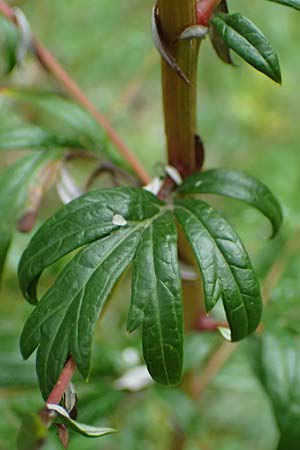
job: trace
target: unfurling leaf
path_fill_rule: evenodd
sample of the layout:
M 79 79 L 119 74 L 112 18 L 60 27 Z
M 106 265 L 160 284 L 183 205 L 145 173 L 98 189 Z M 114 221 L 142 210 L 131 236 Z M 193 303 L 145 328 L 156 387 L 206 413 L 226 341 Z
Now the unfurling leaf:
M 82 435 L 88 437 L 94 438 L 101 437 L 106 435 L 111 434 L 116 432 L 116 430 L 111 428 L 97 427 L 90 426 L 76 421 L 72 419 L 66 410 L 62 407 L 58 405 L 54 404 L 47 404 L 48 410 L 57 414 L 64 424 L 65 424 L 70 428 Z
M 277 83 L 281 83 L 281 75 L 279 61 L 277 56 L 266 37 L 264 35 L 249 19 L 241 15 L 240 13 L 232 14 L 217 13 L 211 20 L 211 24 L 214 26 L 216 31 L 227 46 L 233 50 L 242 58 L 255 68 L 269 77 Z
M 243 201 L 254 207 L 260 211 L 269 219 L 272 224 L 273 230 L 273 237 L 277 234 L 282 223 L 283 218 L 281 206 L 267 186 L 257 179 L 242 172 L 228 169 L 213 169 L 193 175 L 186 179 L 183 184 L 179 187 L 177 191 L 184 194 L 217 194 Z
M 259 284 L 248 255 L 238 236 L 226 221 L 207 204 L 195 199 L 185 199 L 176 201 L 175 211 L 176 217 L 182 227 L 193 250 L 201 271 L 204 286 L 206 307 L 207 311 L 211 310 L 221 297 L 231 332 L 231 341 L 237 341 L 243 339 L 255 330 L 260 320 L 262 309 L 262 303 Z

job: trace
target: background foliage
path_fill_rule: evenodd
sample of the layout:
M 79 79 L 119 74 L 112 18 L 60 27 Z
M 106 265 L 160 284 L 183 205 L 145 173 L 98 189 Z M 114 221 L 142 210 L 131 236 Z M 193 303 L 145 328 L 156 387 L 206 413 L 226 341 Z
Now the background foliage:
M 262 0 L 243 3 L 243 10 L 269 37 L 280 58 L 283 75 L 283 89 L 277 86 L 235 58 L 239 66 L 237 70 L 218 61 L 208 43 L 201 49 L 199 73 L 200 85 L 198 127 L 206 143 L 207 152 L 206 167 L 234 167 L 259 177 L 272 189 L 284 207 L 285 223 L 280 236 L 276 241 L 264 241 L 271 232 L 265 220 L 254 211 L 237 203 L 212 199 L 239 231 L 246 244 L 263 285 L 268 302 L 264 316 L 264 326 L 267 331 L 289 330 L 296 337 L 299 333 L 300 306 L 299 207 L 299 106 L 298 83 L 300 70 L 299 47 L 299 15 L 293 11 Z M 168 448 L 171 434 L 175 423 L 188 434 L 186 449 L 251 450 L 271 450 L 277 447 L 278 432 L 270 401 L 257 377 L 259 371 L 249 356 L 261 351 L 254 342 L 242 343 L 214 378 L 197 403 L 193 402 L 178 390 L 152 386 L 133 394 L 116 388 L 115 380 L 140 361 L 141 348 L 138 335 L 128 336 L 126 332 L 126 314 L 129 300 L 128 279 L 123 279 L 124 288 L 120 289 L 97 331 L 93 356 L 93 369 L 89 386 L 78 380 L 80 421 L 117 427 L 121 432 L 98 441 L 83 441 L 82 437 L 74 436 L 70 448 L 74 450 L 81 449 L 131 450 L 143 448 L 147 450 Z M 149 20 L 152 1 L 125 0 L 117 4 L 108 0 L 51 0 L 29 0 L 20 2 L 37 33 L 57 56 L 96 104 L 113 120 L 121 135 L 153 174 L 159 173 L 164 145 L 161 104 L 159 59 L 152 45 Z M 14 449 L 23 414 L 40 409 L 41 398 L 37 387 L 33 360 L 23 363 L 17 346 L 22 326 L 30 311 L 22 298 L 16 282 L 17 263 L 28 237 L 18 233 L 14 241 L 2 284 L 0 307 L 0 450 Z M 190 336 L 186 341 L 186 366 L 195 365 L 201 378 L 201 370 L 210 355 L 221 342 L 221 338 L 205 334 Z M 5 96 L 0 96 L 0 131 L 11 125 L 37 120 L 35 110 L 27 105 L 15 107 Z M 24 66 L 13 74 L 11 85 L 46 88 L 56 87 L 30 58 Z M 54 189 L 44 202 L 40 222 L 60 204 Z M 1 170 L 19 155 L 14 152 L 0 153 Z M 42 282 L 46 288 L 57 271 L 58 267 L 50 270 Z M 56 438 L 47 443 L 46 450 L 59 449 Z M 231 12 L 241 9 L 241 2 L 230 1 Z M 136 360 L 128 357 L 128 348 L 135 350 Z M 263 348 L 274 345 L 272 335 Z M 280 365 L 279 353 L 273 352 L 270 361 L 277 358 Z M 86 173 L 75 168 L 79 179 Z

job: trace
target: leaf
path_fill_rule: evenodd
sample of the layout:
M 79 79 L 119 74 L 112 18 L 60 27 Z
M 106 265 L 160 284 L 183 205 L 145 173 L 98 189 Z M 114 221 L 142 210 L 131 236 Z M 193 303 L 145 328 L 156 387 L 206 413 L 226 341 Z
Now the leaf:
M 276 331 L 266 331 L 259 340 L 254 343 L 256 352 L 254 362 L 256 366 L 256 372 L 272 404 L 275 416 L 281 435 L 279 443 L 278 450 L 298 450 L 300 437 L 300 340 L 299 336 L 293 334 L 285 330 L 276 329 Z
M 0 275 L 2 271 L 13 234 L 14 225 L 19 210 L 26 196 L 26 189 L 27 185 L 37 168 L 44 162 L 47 157 L 44 153 L 39 153 L 41 154 L 29 155 L 20 159 L 15 163 L 8 167 L 0 176 L 0 208 L 1 212 L 0 223 Z
M 208 32 L 208 28 L 204 26 L 200 25 L 195 25 L 193 26 L 187 27 L 181 34 L 179 38 L 181 40 L 185 40 L 196 39 L 203 40 L 206 36 Z
M 38 450 L 42 448 L 45 441 L 48 433 L 48 429 L 46 425 L 38 414 L 32 413 L 24 417 L 17 441 L 17 446 L 18 450 Z
M 15 89 L 1 89 L 0 95 L 4 96 L 17 104 L 18 108 L 22 107 L 31 108 L 33 112 L 31 121 L 43 129 L 47 128 L 47 131 L 51 132 L 65 141 L 71 141 L 80 142 L 81 146 L 97 153 L 105 154 L 110 160 L 119 165 L 124 166 L 124 161 L 112 147 L 108 144 L 103 131 L 94 119 L 83 109 L 78 105 L 65 97 L 54 93 Z
M 297 10 L 300 10 L 300 0 L 268 0 L 285 6 L 291 7 Z
M 46 398 L 58 378 L 67 358 L 71 354 L 83 376 L 88 378 L 90 363 L 92 338 L 96 322 L 113 288 L 134 257 L 138 245 L 143 232 L 159 214 L 163 204 L 152 195 L 142 189 L 126 188 L 116 188 L 97 191 L 81 197 L 60 210 L 54 217 L 45 223 L 32 239 L 21 260 L 19 272 L 20 282 L 23 290 L 31 300 L 36 298 L 36 286 L 40 272 L 67 253 L 88 243 L 67 265 L 40 301 L 25 325 L 21 338 L 21 351 L 24 358 L 28 358 L 37 346 L 37 371 L 42 394 Z M 115 220 L 116 215 L 122 215 L 125 222 L 119 226 Z
M 61 273 L 53 285 L 41 300 L 35 310 L 26 323 L 21 338 L 21 351 L 24 358 L 28 357 L 39 344 L 37 355 L 37 372 L 41 390 L 45 400 L 59 376 L 69 355 L 72 354 L 79 370 L 85 378 L 89 376 L 92 338 L 96 322 L 114 286 L 131 261 L 134 256 L 141 232 L 141 227 L 137 227 L 123 229 L 101 240 L 94 242 L 80 251 Z
M 19 34 L 15 26 L 10 23 L 9 21 L 2 17 L 0 17 L 0 28 L 2 32 L 3 36 L 2 42 L 4 43 L 0 46 L 3 48 L 1 57 L 4 59 L 3 64 L 3 71 L 4 75 L 9 75 L 18 63 L 18 56 L 17 58 L 19 43 Z
M 154 380 L 167 385 L 174 385 L 180 382 L 182 372 L 183 344 L 182 301 L 181 285 L 177 254 L 177 231 L 171 213 L 167 212 L 154 221 L 144 232 L 141 239 L 134 263 L 132 287 L 132 304 L 128 319 L 128 330 L 132 331 L 142 324 L 143 328 L 143 347 L 144 357 L 149 371 Z
M 217 13 L 211 20 L 211 24 L 214 26 L 216 31 L 227 46 L 233 50 L 242 58 L 255 68 L 269 77 L 277 83 L 281 83 L 281 75 L 278 57 L 272 48 L 269 42 L 262 32 L 247 18 L 238 13 L 232 14 Z
M 260 211 L 271 221 L 273 228 L 273 237 L 277 234 L 282 223 L 283 218 L 281 206 L 267 186 L 257 179 L 239 171 L 226 169 L 213 169 L 207 171 L 195 174 L 186 179 L 182 185 L 178 188 L 177 192 L 184 194 L 215 194 L 222 195 L 243 201 L 254 207 Z
M 262 309 L 262 304 L 259 284 L 246 251 L 238 236 L 225 219 L 204 202 L 193 199 L 176 200 L 175 211 L 176 218 L 183 229 L 193 250 L 202 274 L 204 286 L 206 308 L 209 313 L 221 296 L 231 332 L 231 341 L 237 341 L 242 339 L 254 332 L 260 320 Z
M 215 26 L 211 24 L 209 28 L 209 33 L 211 41 L 216 52 L 220 59 L 224 62 L 228 64 L 233 65 L 232 59 L 230 54 L 230 50 L 229 48 L 219 35 L 215 28 Z M 226 0 L 222 0 L 217 7 L 216 12 L 219 12 L 228 13 L 228 9 L 227 2 Z
M 120 228 L 113 220 L 114 216 L 118 214 L 126 220 L 142 221 L 158 213 L 162 204 L 152 194 L 140 189 L 124 188 L 98 190 L 89 193 L 71 202 L 59 211 L 42 226 L 34 236 L 22 256 L 19 267 L 19 282 L 25 298 L 32 303 L 36 303 L 36 286 L 40 275 L 43 270 L 68 253 L 81 246 L 103 237 Z
M 45 149 L 57 147 L 63 147 L 80 149 L 84 147 L 79 140 L 64 138 L 39 127 L 33 126 L 26 126 L 22 127 L 18 126 L 17 128 L 4 129 L 0 130 L 0 149 L 5 151 L 13 149 Z
M 55 404 L 47 404 L 47 408 L 51 411 L 55 412 L 62 420 L 64 424 L 65 424 L 70 428 L 82 435 L 88 437 L 94 438 L 101 437 L 106 435 L 111 434 L 116 432 L 116 430 L 111 428 L 95 427 L 83 424 L 72 419 L 66 410 L 60 406 Z

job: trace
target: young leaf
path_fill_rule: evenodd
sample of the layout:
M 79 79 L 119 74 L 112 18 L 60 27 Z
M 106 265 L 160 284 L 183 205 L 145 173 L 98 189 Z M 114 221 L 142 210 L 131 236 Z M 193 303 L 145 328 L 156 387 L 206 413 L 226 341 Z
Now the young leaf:
M 233 65 L 229 47 L 226 44 L 219 35 L 215 28 L 213 24 L 211 24 L 209 28 L 209 32 L 210 38 L 216 53 L 222 61 L 228 64 Z M 219 12 L 228 13 L 228 9 L 227 2 L 226 0 L 222 0 L 219 4 L 215 12 Z
M 300 438 L 300 412 L 299 408 L 300 402 L 300 341 L 299 337 L 287 331 L 279 330 L 275 332 L 266 331 L 260 339 L 253 343 L 255 352 L 253 360 L 259 378 L 272 404 L 276 419 L 281 435 L 278 447 L 278 450 L 298 450 Z
M 286 6 L 291 7 L 297 10 L 300 10 L 300 0 L 268 0 Z
M 180 274 L 179 273 L 177 253 L 177 234 L 176 229 L 171 212 L 166 212 L 151 223 L 143 233 L 134 262 L 132 289 L 132 302 L 128 320 L 128 330 L 133 332 L 141 323 L 143 327 L 143 353 L 149 371 L 154 380 L 167 385 L 174 385 L 180 382 L 182 370 L 183 344 L 182 300 Z
M 273 228 L 273 237 L 277 234 L 282 223 L 283 218 L 281 206 L 272 193 L 264 184 L 257 179 L 239 171 L 226 169 L 214 169 L 195 174 L 186 179 L 182 185 L 178 188 L 177 192 L 184 194 L 215 194 L 222 195 L 243 201 L 256 208 L 260 211 L 271 221 Z
M 120 228 L 114 220 L 114 216 L 119 215 L 125 220 L 142 221 L 151 217 L 159 212 L 162 203 L 150 193 L 141 189 L 127 188 L 117 188 L 99 190 L 89 193 L 73 201 L 60 210 L 39 229 L 30 242 L 23 254 L 19 266 L 19 281 L 23 293 L 29 302 L 36 303 L 36 286 L 40 275 L 43 270 L 65 255 L 77 248 L 101 238 Z
M 214 26 L 216 31 L 227 46 L 233 50 L 242 58 L 255 68 L 269 77 L 277 83 L 281 83 L 281 75 L 278 57 L 272 48 L 269 42 L 262 32 L 247 18 L 238 13 L 232 14 L 217 13 L 211 20 L 211 24 Z
M 208 311 L 212 309 L 219 297 L 222 296 L 223 303 L 230 329 L 232 341 L 237 341 L 246 337 L 255 330 L 260 320 L 262 309 L 262 304 L 259 284 L 246 251 L 238 236 L 222 216 L 205 203 L 194 199 L 176 200 L 175 213 L 177 219 L 184 231 L 193 250 L 203 277 L 206 305 Z
M 63 423 L 67 425 L 70 428 L 82 435 L 88 437 L 94 438 L 101 437 L 106 435 L 111 434 L 116 432 L 116 430 L 111 428 L 95 427 L 83 424 L 72 419 L 66 410 L 60 406 L 55 404 L 47 404 L 48 410 L 55 412 L 59 416 Z
M 21 338 L 21 351 L 24 358 L 28 358 L 38 345 L 37 360 L 37 371 L 40 387 L 45 400 L 58 378 L 69 355 L 72 354 L 79 370 L 86 379 L 89 374 L 92 338 L 96 322 L 114 286 L 133 258 L 136 250 L 144 223 L 123 229 L 91 244 L 80 251 L 61 273 L 54 284 L 43 297 L 25 325 Z

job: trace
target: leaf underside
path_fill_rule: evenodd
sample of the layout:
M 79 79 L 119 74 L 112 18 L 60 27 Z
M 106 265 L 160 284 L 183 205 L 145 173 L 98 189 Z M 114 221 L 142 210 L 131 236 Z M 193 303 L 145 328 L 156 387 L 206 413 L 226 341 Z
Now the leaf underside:
M 211 24 L 209 28 L 209 32 L 211 41 L 213 45 L 214 49 L 216 53 L 222 61 L 226 63 L 226 64 L 233 65 L 233 64 L 229 48 L 221 37 L 220 37 L 213 24 Z M 218 12 L 228 13 L 228 9 L 227 2 L 226 0 L 222 0 L 215 11 Z
M 255 68 L 276 82 L 281 84 L 281 75 L 278 57 L 272 48 L 269 42 L 262 32 L 247 18 L 238 13 L 232 14 L 217 13 L 211 20 L 211 23 L 220 37 L 230 49 L 234 50 L 238 55 Z

